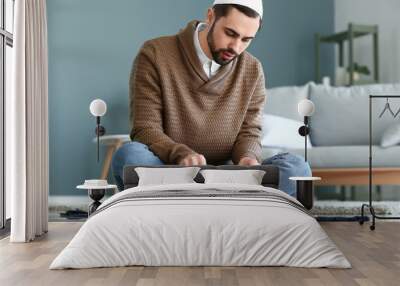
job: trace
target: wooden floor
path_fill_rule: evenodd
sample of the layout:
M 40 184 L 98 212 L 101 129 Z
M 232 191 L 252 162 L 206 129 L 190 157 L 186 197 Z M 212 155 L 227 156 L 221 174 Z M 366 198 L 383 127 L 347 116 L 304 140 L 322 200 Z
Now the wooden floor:
M 280 267 L 137 267 L 109 268 L 82 270 L 48 270 L 49 264 L 79 229 L 82 223 L 50 223 L 50 231 L 46 236 L 30 244 L 10 244 L 7 238 L 0 241 L 0 285 L 4 286 L 31 285 L 73 286 L 90 285 L 165 285 L 169 286 L 190 285 L 253 285 L 257 286 L 266 285 L 382 285 L 400 285 L 400 223 L 378 221 L 376 232 L 369 231 L 368 224 L 361 226 L 353 222 L 337 222 L 323 223 L 322 225 L 332 239 L 345 254 L 352 264 L 353 268 L 348 270 L 332 269 L 311 269 Z

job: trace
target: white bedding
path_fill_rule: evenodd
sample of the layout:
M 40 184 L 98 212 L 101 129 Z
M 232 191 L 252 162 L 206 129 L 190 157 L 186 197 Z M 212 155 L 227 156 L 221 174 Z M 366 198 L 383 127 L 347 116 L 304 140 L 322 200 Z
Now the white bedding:
M 193 184 L 185 184 L 135 187 L 114 195 L 103 203 L 95 214 L 89 218 L 72 240 L 50 265 L 50 269 L 108 267 L 134 265 L 157 266 L 246 266 L 280 266 L 350 268 L 350 264 L 320 226 L 316 220 L 299 207 L 299 202 L 279 190 L 262 186 L 231 184 Z M 214 192 L 235 191 L 262 191 L 269 198 L 257 197 L 234 197 L 183 196 L 151 198 L 139 198 L 129 199 L 130 196 L 144 195 L 148 192 L 176 190 L 206 193 L 212 188 Z

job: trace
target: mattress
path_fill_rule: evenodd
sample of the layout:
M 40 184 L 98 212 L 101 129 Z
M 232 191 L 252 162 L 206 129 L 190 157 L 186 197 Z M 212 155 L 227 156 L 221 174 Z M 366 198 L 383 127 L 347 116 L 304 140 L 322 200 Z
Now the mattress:
M 276 266 L 350 268 L 350 264 L 343 254 L 330 239 L 318 223 L 297 200 L 274 188 L 254 185 L 228 184 L 206 184 L 193 183 L 172 185 L 140 186 L 128 189 L 109 198 L 100 207 L 82 226 L 75 236 L 50 265 L 50 269 L 114 267 L 140 265 L 149 266 Z

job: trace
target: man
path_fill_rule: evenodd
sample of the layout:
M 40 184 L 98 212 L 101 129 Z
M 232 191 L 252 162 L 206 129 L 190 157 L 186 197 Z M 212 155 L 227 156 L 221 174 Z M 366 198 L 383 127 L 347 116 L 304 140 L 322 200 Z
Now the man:
M 261 26 L 263 13 L 262 0 L 216 0 L 212 8 L 208 9 L 205 23 L 196 21 L 190 22 L 187 27 L 176 35 L 158 38 L 145 42 L 135 60 L 130 77 L 131 121 L 133 126 L 130 136 L 133 142 L 124 145 L 114 154 L 112 167 L 119 190 L 123 188 L 122 175 L 123 165 L 150 165 L 177 164 L 186 166 L 211 164 L 215 165 L 224 164 L 231 159 L 234 164 L 246 166 L 265 164 L 277 165 L 280 170 L 280 189 L 291 195 L 295 194 L 295 183 L 288 180 L 288 176 L 310 176 L 310 168 L 303 158 L 287 153 L 282 153 L 262 161 L 260 140 L 262 111 L 265 100 L 265 81 L 261 63 L 246 51 Z

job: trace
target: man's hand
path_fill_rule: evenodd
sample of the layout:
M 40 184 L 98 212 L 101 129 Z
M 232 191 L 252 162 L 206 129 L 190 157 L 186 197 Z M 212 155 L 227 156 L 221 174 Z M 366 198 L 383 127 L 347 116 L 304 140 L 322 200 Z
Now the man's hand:
M 185 157 L 179 162 L 179 165 L 189 166 L 200 165 L 207 165 L 206 160 L 204 156 L 200 154 L 190 154 Z
M 242 157 L 239 162 L 238 165 L 245 166 L 247 166 L 260 165 L 260 164 L 256 159 L 249 157 Z

